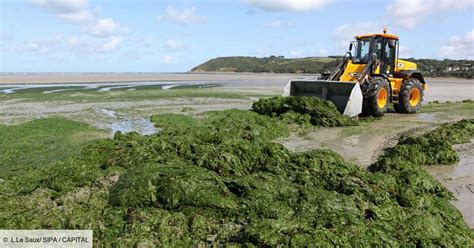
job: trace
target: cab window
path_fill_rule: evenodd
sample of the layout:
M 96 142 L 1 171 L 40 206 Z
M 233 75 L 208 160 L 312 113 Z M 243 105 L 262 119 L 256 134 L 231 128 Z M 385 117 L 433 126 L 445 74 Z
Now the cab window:
M 368 61 L 370 45 L 371 39 L 369 38 L 363 38 L 365 39 L 361 39 L 357 40 L 356 45 L 356 50 L 352 60 L 353 60 L 353 63 L 367 63 Z
M 397 41 L 395 40 L 388 40 L 385 42 L 384 51 L 384 57 L 382 58 L 384 66 L 384 70 L 387 74 L 391 74 L 394 72 L 395 62 L 396 51 L 397 45 Z

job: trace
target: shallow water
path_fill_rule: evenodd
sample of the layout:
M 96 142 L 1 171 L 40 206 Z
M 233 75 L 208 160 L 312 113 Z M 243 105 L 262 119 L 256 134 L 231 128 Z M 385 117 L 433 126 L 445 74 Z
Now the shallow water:
M 206 86 L 208 87 L 213 86 L 213 87 L 222 85 L 221 84 L 205 82 L 195 81 L 182 81 L 177 83 L 175 82 L 171 83 L 162 81 L 158 82 L 120 82 L 98 83 L 84 83 L 62 84 L 30 84 L 8 85 L 3 85 L 0 93 L 7 94 L 22 93 L 23 90 L 32 89 L 38 90 L 38 93 L 54 93 L 66 91 L 81 90 L 91 90 L 99 92 L 104 92 L 116 90 L 134 90 L 141 87 L 148 86 L 156 86 L 156 89 L 168 90 L 179 86 L 181 88 Z
M 459 163 L 456 165 L 447 165 L 431 166 L 427 168 L 431 175 L 432 175 L 437 179 L 449 190 L 454 194 L 456 200 L 452 202 L 462 213 L 467 224 L 472 228 L 474 228 L 474 157 L 474 139 L 472 139 L 470 143 L 454 146 L 454 149 L 458 152 L 460 159 Z
M 471 177 L 473 178 L 472 181 L 474 184 L 474 138 L 470 143 L 459 145 L 455 145 L 454 148 L 458 153 L 460 158 L 459 164 L 455 165 L 446 165 L 430 166 L 428 169 L 435 177 L 441 180 L 454 180 L 462 178 Z
M 115 111 L 108 109 L 103 108 L 99 110 L 99 113 L 102 113 L 110 117 L 117 117 L 117 113 Z
M 134 84 L 132 85 L 124 85 L 109 87 L 104 87 L 99 89 L 98 92 L 102 92 L 109 91 L 116 89 L 126 89 L 135 87 L 138 86 Z
M 175 87 L 179 85 L 166 85 L 162 87 L 163 90 L 167 90 Z
M 137 132 L 143 135 L 149 135 L 157 132 L 157 130 L 152 122 L 148 118 L 136 117 L 126 117 L 122 116 L 114 110 L 105 108 L 102 108 L 95 110 L 100 114 L 104 115 L 108 117 L 107 119 L 112 120 L 105 127 L 111 130 L 111 137 L 118 131 L 123 132 L 121 133 Z M 100 127 L 104 128 L 104 126 Z
M 54 90 L 45 91 L 42 93 L 52 93 L 61 92 L 69 90 L 72 90 L 70 89 L 58 89 Z
M 157 132 L 157 130 L 152 122 L 148 119 L 143 118 L 140 118 L 136 119 L 127 119 L 112 123 L 110 126 L 111 131 L 112 129 L 112 134 L 114 134 L 118 131 L 121 131 L 122 133 L 137 132 L 143 135 L 148 135 L 153 134 Z
M 7 94 L 11 94 L 16 92 L 14 91 L 18 89 L 14 88 L 11 88 L 9 89 L 2 89 L 1 92 Z

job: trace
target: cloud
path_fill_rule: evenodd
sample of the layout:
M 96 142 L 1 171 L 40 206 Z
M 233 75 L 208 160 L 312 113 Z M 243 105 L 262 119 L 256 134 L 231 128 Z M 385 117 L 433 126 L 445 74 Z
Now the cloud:
M 68 53 L 72 52 L 77 53 L 107 53 L 116 51 L 124 39 L 118 36 L 121 34 L 127 33 L 128 29 L 112 18 L 102 18 L 93 15 L 89 8 L 87 0 L 33 0 L 32 3 L 46 10 L 55 14 L 60 18 L 67 21 L 74 22 L 83 26 L 83 34 L 77 36 L 73 36 L 62 42 L 61 46 L 57 47 L 58 52 L 64 52 Z
M 136 37 L 128 39 L 124 38 L 121 34 L 129 31 L 124 26 L 110 18 L 100 18 L 95 20 L 96 21 L 93 25 L 85 26 L 82 33 L 70 36 L 66 35 L 56 35 L 38 39 L 31 39 L 19 44 L 1 44 L 1 49 L 10 52 L 41 55 L 48 57 L 54 56 L 59 57 L 66 57 L 72 54 L 76 54 L 80 56 L 99 56 L 105 58 L 104 54 L 119 52 L 125 40 L 131 43 L 128 43 L 138 49 L 145 49 L 150 47 L 152 43 L 152 38 L 148 37 L 142 38 Z M 127 57 L 134 57 L 127 53 Z
M 54 35 L 45 39 L 36 39 L 28 41 L 22 44 L 11 47 L 8 47 L 7 50 L 20 53 L 32 53 L 36 54 L 45 55 L 50 54 L 60 49 L 61 49 L 63 39 L 61 35 Z
M 117 49 L 121 43 L 122 43 L 123 39 L 119 37 L 112 36 L 111 38 L 102 44 L 101 45 L 98 50 L 100 52 L 111 52 L 117 50 Z
M 181 50 L 185 48 L 185 46 L 182 42 L 175 40 L 169 40 L 167 41 L 166 41 L 162 48 L 162 50 L 172 51 L 176 51 Z
M 121 58 L 131 60 L 137 60 L 142 58 L 144 54 L 142 52 L 134 50 L 131 50 L 127 51 L 121 55 Z
M 445 14 L 446 12 L 457 11 L 465 10 L 474 7 L 474 1 L 470 0 L 458 0 L 454 1 L 450 0 L 396 0 L 391 4 L 389 4 L 386 10 L 388 16 L 390 16 L 391 21 L 397 26 L 410 29 L 413 28 L 421 22 L 429 17 L 434 15 Z
M 181 10 L 176 9 L 172 6 L 168 6 L 165 14 L 161 16 L 157 16 L 156 19 L 159 23 L 165 21 L 170 22 L 181 25 L 187 25 L 200 24 L 205 22 L 205 19 L 203 17 L 199 16 L 195 13 L 196 9 L 194 7 Z
M 100 16 L 97 11 L 92 11 L 88 0 L 29 0 L 32 5 L 48 13 L 52 14 L 59 19 L 68 22 L 82 26 L 80 34 L 53 39 L 52 38 L 31 40 L 19 45 L 9 45 L 1 44 L 2 50 L 12 51 L 52 56 L 61 56 L 66 57 L 72 54 L 76 54 L 80 56 L 86 56 L 95 57 L 103 59 L 107 58 L 106 54 L 117 53 L 122 56 L 122 58 L 137 59 L 143 54 L 149 54 L 152 41 L 152 37 L 127 37 L 129 29 L 113 18 Z M 204 19 L 196 15 L 196 9 L 192 8 L 181 10 L 177 10 L 169 6 L 165 15 L 159 19 L 165 21 L 170 21 L 185 25 L 204 22 Z M 164 45 L 169 50 L 178 50 L 184 47 L 182 43 L 172 40 Z M 165 63 L 172 63 L 177 60 L 172 57 L 164 57 Z M 122 47 L 126 47 L 128 52 L 123 51 Z M 129 48 L 134 46 L 134 50 Z
M 5 41 L 7 40 L 11 40 L 13 39 L 13 35 L 11 33 L 7 32 L 0 32 L 0 36 L 1 40 Z
M 71 22 L 77 23 L 81 23 L 90 21 L 94 19 L 94 15 L 92 13 L 88 8 L 89 8 L 88 4 L 88 0 L 31 0 L 32 4 L 48 12 L 52 13 L 56 15 L 61 19 Z
M 125 38 L 114 36 L 99 39 L 90 37 L 86 35 L 71 37 L 68 41 L 66 48 L 67 52 L 73 52 L 79 54 L 84 54 L 110 53 L 119 50 L 120 46 L 123 42 Z
M 63 20 L 84 26 L 84 32 L 90 35 L 100 37 L 108 37 L 128 32 L 128 28 L 125 27 L 118 22 L 111 18 L 105 18 L 93 13 L 90 9 L 88 0 L 31 0 L 32 4 L 46 11 L 54 14 L 59 18 Z
M 166 56 L 165 56 L 162 58 L 162 62 L 166 64 L 174 64 L 177 60 L 176 58 L 168 55 Z
M 151 36 L 147 36 L 149 37 L 140 38 L 142 37 L 132 37 L 127 40 L 133 43 L 139 47 L 149 48 L 153 44 L 153 40 Z
M 123 27 L 120 23 L 115 21 L 111 18 L 99 18 L 93 25 L 89 26 L 86 30 L 88 34 L 95 36 L 104 37 L 113 35 L 121 33 L 127 32 L 127 28 Z
M 439 50 L 438 54 L 444 58 L 457 59 L 474 59 L 474 28 L 468 32 L 463 36 L 454 36 L 450 37 L 446 44 L 442 46 Z
M 81 35 L 79 36 L 73 36 L 69 38 L 64 46 L 66 52 L 71 52 L 79 54 L 109 53 L 118 50 L 120 46 L 124 40 L 122 37 L 112 36 L 105 38 L 98 39 L 91 37 L 87 35 Z
M 58 14 L 58 17 L 64 20 L 75 23 L 80 23 L 89 22 L 93 20 L 94 18 L 94 16 L 91 11 L 87 10 L 81 10 L 79 11 L 70 13 L 66 13 Z
M 355 22 L 357 23 L 344 24 L 340 26 L 334 31 L 333 35 L 333 39 L 335 40 L 337 48 L 347 50 L 349 46 L 350 41 L 352 41 L 356 35 L 372 33 L 379 33 L 383 31 L 383 26 L 370 22 Z
M 89 55 L 114 52 L 120 49 L 120 45 L 125 41 L 122 37 L 113 36 L 105 38 L 95 38 L 87 35 L 83 35 L 67 37 L 60 35 L 54 35 L 44 39 L 37 39 L 31 40 L 19 45 L 8 47 L 5 48 L 10 52 L 55 56 L 66 56 L 73 53 L 80 55 Z
M 264 27 L 275 28 L 289 28 L 294 27 L 294 23 L 290 21 L 279 20 L 276 20 L 272 21 L 264 23 Z
M 55 13 L 70 13 L 79 11 L 88 7 L 88 0 L 31 0 L 31 3 L 48 11 Z
M 71 47 L 79 47 L 83 46 L 87 44 L 86 40 L 86 36 L 73 36 L 68 39 L 67 44 Z
M 284 11 L 305 12 L 320 9 L 326 6 L 334 1 L 331 0 L 272 0 L 243 0 L 242 2 L 248 5 L 267 11 L 271 11 L 275 12 L 280 11 Z

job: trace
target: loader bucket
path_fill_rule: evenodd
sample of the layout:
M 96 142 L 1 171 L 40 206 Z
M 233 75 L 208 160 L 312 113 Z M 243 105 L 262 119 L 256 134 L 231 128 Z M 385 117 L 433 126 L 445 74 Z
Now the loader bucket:
M 339 111 L 343 114 L 351 117 L 356 116 L 362 112 L 363 97 L 359 83 L 321 80 L 292 80 L 287 85 L 282 96 L 312 96 L 333 102 Z

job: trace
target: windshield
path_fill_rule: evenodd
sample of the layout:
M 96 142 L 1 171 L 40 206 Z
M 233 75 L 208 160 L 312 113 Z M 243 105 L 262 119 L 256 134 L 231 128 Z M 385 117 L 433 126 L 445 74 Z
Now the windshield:
M 377 58 L 381 58 L 382 44 L 382 39 L 378 37 L 369 37 L 365 38 L 359 39 L 355 42 L 355 52 L 353 56 L 352 61 L 354 63 L 363 64 L 368 63 L 370 54 L 370 45 L 372 39 L 374 41 L 374 45 L 372 53 L 376 54 Z
M 363 38 L 365 39 L 360 39 L 356 41 L 355 46 L 355 52 L 352 59 L 353 61 L 353 63 L 366 63 L 368 62 L 370 43 L 370 38 Z

